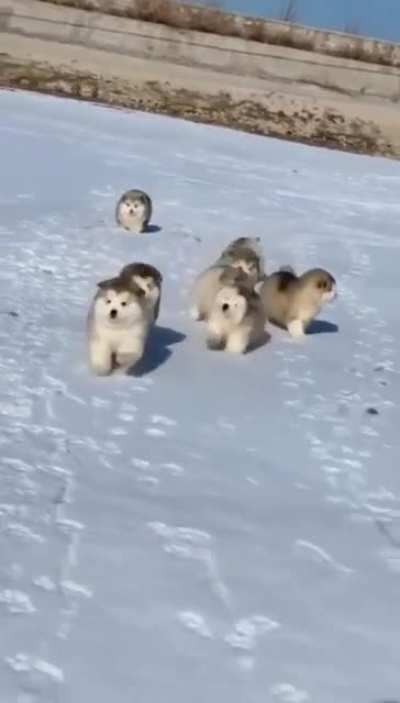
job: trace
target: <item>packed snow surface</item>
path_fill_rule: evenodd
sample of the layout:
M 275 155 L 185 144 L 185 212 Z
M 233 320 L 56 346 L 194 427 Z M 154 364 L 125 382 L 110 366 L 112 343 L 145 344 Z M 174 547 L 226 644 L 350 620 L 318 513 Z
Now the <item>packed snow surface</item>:
M 0 702 L 7 703 L 379 703 L 400 701 L 400 603 L 399 351 L 400 163 L 328 151 L 166 118 L 21 93 L 0 93 L 1 214 L 0 399 Z M 188 290 L 195 274 L 211 262 L 231 239 L 243 234 L 262 236 L 268 270 L 290 264 L 300 271 L 319 265 L 330 270 L 338 281 L 339 298 L 325 309 L 303 343 L 292 343 L 283 331 L 273 330 L 270 344 L 238 359 L 205 349 L 203 327 L 188 318 Z M 85 356 L 85 316 L 97 282 L 134 260 L 149 261 L 165 275 L 161 311 L 140 375 L 96 378 L 88 373 Z M 114 206 L 122 192 L 133 186 L 147 190 L 154 200 L 153 229 L 145 235 L 126 234 L 114 224 Z

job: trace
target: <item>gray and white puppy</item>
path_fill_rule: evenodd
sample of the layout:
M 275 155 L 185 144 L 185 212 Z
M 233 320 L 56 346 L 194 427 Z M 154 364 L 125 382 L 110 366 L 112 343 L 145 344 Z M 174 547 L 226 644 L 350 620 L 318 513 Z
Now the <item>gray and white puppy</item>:
M 227 285 L 220 289 L 215 298 L 207 323 L 207 345 L 209 349 L 225 349 L 228 353 L 243 354 L 251 347 L 259 344 L 267 340 L 268 336 L 265 330 L 266 320 L 265 312 L 259 295 L 248 287 L 238 284 Z
M 191 305 L 190 314 L 193 320 L 202 320 L 207 319 L 216 296 L 220 289 L 228 283 L 239 282 L 243 285 L 246 285 L 252 289 L 259 278 L 259 258 L 252 250 L 246 249 L 239 249 L 229 256 L 229 264 L 215 264 L 204 271 L 196 278 L 191 293 Z
M 152 316 L 145 301 L 145 292 L 139 287 L 132 283 L 128 285 L 125 281 L 119 277 L 99 282 L 97 292 L 91 305 L 87 320 L 87 338 L 89 366 L 96 375 L 109 375 L 115 368 L 130 369 L 142 358 L 152 320 Z
M 119 200 L 116 207 L 115 215 L 117 223 L 126 230 L 140 233 L 145 232 L 152 215 L 152 202 L 149 196 L 143 191 L 137 189 L 133 189 L 124 193 Z
M 163 277 L 160 271 L 150 264 L 140 262 L 136 262 L 126 265 L 120 272 L 119 277 L 130 284 L 132 282 L 141 288 L 144 292 L 145 296 L 145 300 L 148 304 L 149 310 L 152 314 L 154 323 L 157 319 L 159 314 L 161 299 L 161 294 Z
M 267 277 L 259 289 L 259 294 L 261 298 L 267 318 L 271 322 L 281 327 L 286 328 L 291 336 L 297 338 L 303 336 L 308 326 L 320 311 L 323 306 L 336 298 L 337 294 L 337 288 L 335 279 L 330 273 L 323 269 L 317 268 L 307 271 L 300 276 L 288 269 L 280 270 Z
M 240 237 L 229 243 L 222 252 L 215 265 L 229 265 L 231 261 L 232 257 L 237 257 L 241 251 L 252 251 L 256 257 L 258 257 L 259 280 L 263 280 L 265 276 L 265 265 L 264 254 L 259 237 Z

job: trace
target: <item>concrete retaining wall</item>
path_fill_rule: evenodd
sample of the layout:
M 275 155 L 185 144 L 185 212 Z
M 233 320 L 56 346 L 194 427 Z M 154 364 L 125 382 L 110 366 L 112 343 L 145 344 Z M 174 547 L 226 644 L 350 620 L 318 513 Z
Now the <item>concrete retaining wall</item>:
M 202 5 L 183 4 L 176 0 L 45 0 L 52 4 L 72 7 L 122 17 L 159 23 L 175 28 L 206 32 L 217 35 L 236 37 L 257 42 L 283 46 L 384 65 L 400 67 L 400 45 L 367 37 L 335 31 L 319 30 L 315 28 L 277 20 L 249 17 Z
M 22 0 L 11 4 L 10 0 L 0 0 L 0 85 L 33 89 L 91 99 L 122 106 L 156 111 L 257 132 L 372 153 L 400 155 L 400 73 L 397 68 L 362 62 L 205 32 L 181 30 L 164 25 L 117 17 L 53 4 L 39 0 Z

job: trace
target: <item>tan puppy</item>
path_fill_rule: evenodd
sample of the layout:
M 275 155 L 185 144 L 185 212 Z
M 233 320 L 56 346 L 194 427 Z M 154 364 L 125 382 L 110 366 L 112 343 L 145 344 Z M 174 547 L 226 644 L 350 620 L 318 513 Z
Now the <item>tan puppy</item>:
M 234 253 L 230 258 L 231 263 L 228 265 L 216 264 L 206 270 L 198 276 L 194 284 L 191 294 L 191 299 L 192 303 L 190 312 L 192 319 L 199 320 L 207 319 L 216 296 L 220 289 L 228 283 L 236 281 L 253 288 L 259 277 L 259 263 L 258 258 L 250 249 L 242 250 Z
M 132 282 L 141 288 L 145 294 L 145 299 L 153 316 L 153 321 L 156 321 L 159 315 L 161 299 L 161 291 L 163 278 L 159 270 L 150 264 L 139 262 L 126 265 L 121 271 L 119 277 L 128 283 Z
M 259 295 L 248 287 L 238 284 L 230 284 L 220 289 L 215 298 L 207 323 L 207 345 L 209 349 L 225 349 L 228 353 L 243 354 L 252 346 L 256 345 L 266 340 L 267 336 L 265 331 L 266 317 Z
M 133 283 L 129 285 L 118 277 L 98 283 L 99 290 L 95 296 L 89 311 L 87 322 L 87 337 L 89 364 L 93 372 L 97 375 L 108 375 L 116 368 L 122 368 L 127 370 L 132 367 L 142 358 L 152 320 L 145 299 L 144 291 Z
M 259 288 L 259 292 L 267 318 L 271 322 L 281 327 L 286 328 L 291 336 L 297 338 L 303 336 L 308 326 L 324 305 L 335 299 L 337 292 L 336 281 L 330 273 L 322 269 L 317 268 L 308 271 L 298 277 L 292 270 L 280 270 L 269 276 Z

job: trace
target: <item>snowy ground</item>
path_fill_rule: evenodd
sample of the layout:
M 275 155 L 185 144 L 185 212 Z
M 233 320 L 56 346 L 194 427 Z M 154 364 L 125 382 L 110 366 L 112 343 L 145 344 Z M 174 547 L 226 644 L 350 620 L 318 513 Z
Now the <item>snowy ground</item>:
M 379 703 L 400 701 L 399 653 L 400 533 L 398 315 L 400 184 L 400 163 L 330 152 L 150 115 L 134 114 L 39 96 L 2 92 L 0 96 L 1 211 L 0 402 L 0 702 L 11 703 Z M 269 268 L 290 263 L 300 270 L 319 264 L 333 271 L 341 294 L 303 345 L 291 344 L 283 333 L 274 331 L 271 345 L 238 359 L 205 350 L 202 329 L 187 318 L 187 289 L 195 273 L 211 261 L 229 240 L 246 232 L 263 238 Z M 140 259 L 156 264 L 166 277 L 161 314 L 142 377 L 98 379 L 89 376 L 84 358 L 84 320 L 97 280 L 117 273 L 122 264 Z M 124 234 L 113 225 L 115 199 L 128 187 L 142 187 L 154 197 L 156 232 L 142 238 Z

